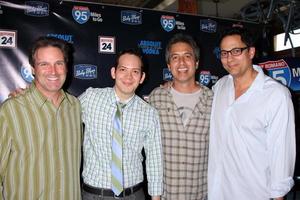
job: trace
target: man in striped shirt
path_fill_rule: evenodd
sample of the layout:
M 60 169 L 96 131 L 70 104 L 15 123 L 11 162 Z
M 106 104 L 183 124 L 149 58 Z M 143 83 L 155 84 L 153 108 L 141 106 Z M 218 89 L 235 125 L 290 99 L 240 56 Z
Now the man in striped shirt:
M 5 101 L 0 108 L 0 199 L 10 200 L 37 199 L 74 200 L 81 198 L 80 193 L 80 170 L 81 148 L 81 130 L 80 103 L 75 97 L 70 95 L 63 91 L 62 87 L 66 79 L 69 49 L 67 43 L 59 39 L 48 37 L 41 37 L 34 44 L 29 59 L 35 79 L 28 89 L 23 94 Z

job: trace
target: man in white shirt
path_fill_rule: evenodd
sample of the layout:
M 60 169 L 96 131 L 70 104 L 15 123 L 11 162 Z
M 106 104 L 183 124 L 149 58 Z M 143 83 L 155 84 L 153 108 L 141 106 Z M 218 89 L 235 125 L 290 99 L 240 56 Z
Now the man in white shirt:
M 214 98 L 212 107 L 209 152 L 208 181 L 208 200 L 266 200 L 271 199 L 282 200 L 283 198 L 293 186 L 293 176 L 295 160 L 295 138 L 294 109 L 288 89 L 279 83 L 264 74 L 262 69 L 258 66 L 252 64 L 252 60 L 255 54 L 255 49 L 253 39 L 247 30 L 240 28 L 231 28 L 224 32 L 220 41 L 220 55 L 222 64 L 229 74 L 218 81 L 213 88 L 214 92 Z

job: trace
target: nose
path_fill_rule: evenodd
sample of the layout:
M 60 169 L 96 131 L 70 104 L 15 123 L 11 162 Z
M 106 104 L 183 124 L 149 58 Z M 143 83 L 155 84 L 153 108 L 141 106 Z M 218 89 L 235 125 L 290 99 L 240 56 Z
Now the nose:
M 184 56 L 179 56 L 179 63 L 181 64 L 185 62 L 185 60 Z
M 232 61 L 233 56 L 230 51 L 229 53 L 228 51 L 227 58 L 226 59 L 230 61 L 231 59 Z
M 133 76 L 133 72 L 130 72 L 129 74 L 129 78 L 132 78 Z
M 49 67 L 49 72 L 52 74 L 56 74 L 57 70 L 56 65 L 55 64 L 51 64 Z

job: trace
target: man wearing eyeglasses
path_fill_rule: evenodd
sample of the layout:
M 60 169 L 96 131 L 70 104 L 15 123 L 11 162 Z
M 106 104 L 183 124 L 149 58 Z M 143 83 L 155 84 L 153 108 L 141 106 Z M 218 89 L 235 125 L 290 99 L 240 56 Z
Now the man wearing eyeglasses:
M 210 133 L 209 152 L 208 181 L 208 200 L 267 200 L 271 199 L 282 200 L 283 198 L 293 186 L 293 175 L 295 159 L 295 138 L 294 111 L 290 93 L 287 88 L 264 74 L 262 69 L 259 66 L 251 64 L 255 54 L 255 49 L 253 40 L 249 32 L 242 28 L 232 28 L 225 31 L 220 40 L 220 56 L 223 67 L 227 70 L 229 74 L 218 81 L 213 87 L 214 97 L 212 108 Z

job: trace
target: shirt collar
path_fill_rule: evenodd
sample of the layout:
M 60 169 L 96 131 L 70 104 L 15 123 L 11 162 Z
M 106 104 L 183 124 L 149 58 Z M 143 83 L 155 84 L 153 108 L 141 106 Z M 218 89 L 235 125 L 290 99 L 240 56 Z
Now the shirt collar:
M 261 67 L 257 65 L 252 65 L 254 70 L 258 72 L 258 73 L 251 85 L 249 89 L 247 90 L 250 91 L 261 90 L 263 89 L 264 81 L 264 76 L 265 76 L 263 71 Z M 234 87 L 233 84 L 233 78 L 229 73 L 229 77 L 232 83 L 232 87 Z
M 36 104 L 40 107 L 42 107 L 48 100 L 37 88 L 35 82 L 36 81 L 33 81 L 29 88 L 29 91 Z M 70 104 L 71 102 L 69 98 L 66 94 L 64 90 L 62 89 L 60 89 L 60 93 L 62 94 L 61 99 L 61 103 L 64 99 L 68 99 L 67 100 Z
M 258 73 L 256 77 L 251 85 L 252 86 L 248 89 L 253 90 L 262 90 L 264 85 L 264 73 L 261 67 L 257 65 L 253 65 L 253 69 L 258 72 Z
M 125 100 L 126 101 L 121 101 L 116 92 L 115 88 L 113 88 L 114 94 L 115 94 L 115 98 L 117 102 L 120 102 L 126 105 L 134 98 L 135 94 L 133 94 L 130 98 Z
M 136 97 L 135 93 L 132 97 L 131 97 L 123 102 L 121 102 L 119 97 L 117 95 L 114 88 L 112 88 L 111 101 L 112 104 L 116 105 L 116 102 L 120 102 L 126 105 L 125 107 L 129 106 L 130 105 L 134 102 L 134 100 Z

